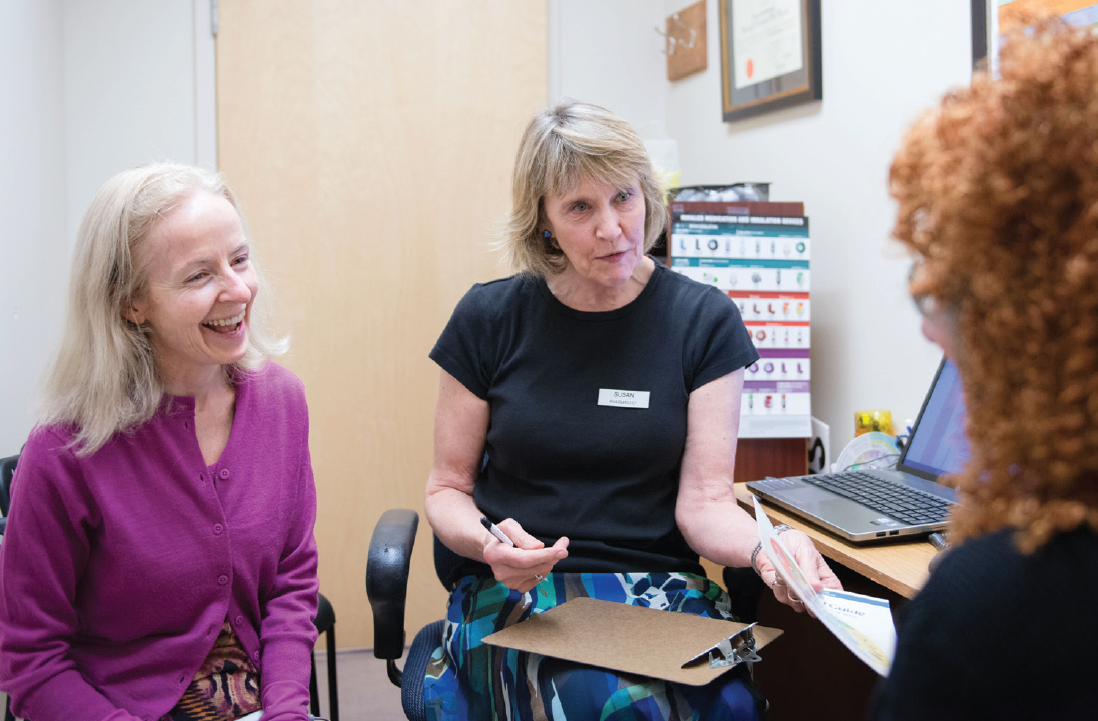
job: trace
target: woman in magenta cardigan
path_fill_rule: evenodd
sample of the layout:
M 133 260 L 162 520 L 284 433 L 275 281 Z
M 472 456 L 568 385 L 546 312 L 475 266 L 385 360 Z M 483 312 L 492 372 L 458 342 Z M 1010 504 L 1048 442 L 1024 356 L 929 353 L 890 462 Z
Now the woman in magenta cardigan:
M 307 720 L 309 657 L 316 636 L 317 556 L 313 535 L 316 503 L 308 446 L 308 416 L 301 382 L 269 359 L 286 347 L 269 336 L 262 319 L 262 283 L 234 197 L 219 176 L 185 166 L 158 164 L 120 173 L 99 191 L 80 226 L 71 279 L 67 328 L 47 380 L 43 409 L 17 465 L 11 512 L 0 553 L 0 683 L 17 715 L 38 721 L 235 719 L 260 711 L 266 721 Z

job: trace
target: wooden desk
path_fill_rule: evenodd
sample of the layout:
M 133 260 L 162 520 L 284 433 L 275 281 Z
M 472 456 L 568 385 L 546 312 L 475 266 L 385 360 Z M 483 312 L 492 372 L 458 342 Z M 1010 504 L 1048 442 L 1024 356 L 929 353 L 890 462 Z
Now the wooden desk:
M 928 576 L 928 565 L 937 550 L 926 540 L 865 546 L 855 545 L 825 530 L 797 518 L 780 508 L 764 503 L 768 517 L 776 524 L 784 523 L 804 532 L 812 539 L 817 548 L 826 558 L 831 559 L 859 573 L 867 579 L 887 588 L 909 599 L 924 585 Z M 745 485 L 737 483 L 735 487 L 737 501 L 754 516 L 754 507 L 752 501 L 753 495 Z

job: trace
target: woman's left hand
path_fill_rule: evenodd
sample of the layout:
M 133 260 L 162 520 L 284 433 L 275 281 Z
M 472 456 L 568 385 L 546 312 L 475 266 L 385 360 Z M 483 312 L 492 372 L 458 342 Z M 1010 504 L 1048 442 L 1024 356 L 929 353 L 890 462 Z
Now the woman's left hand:
M 758 537 L 757 523 L 737 502 L 733 484 L 744 370 L 740 369 L 697 388 L 691 393 L 688 408 L 688 429 L 676 506 L 676 521 L 690 547 L 701 556 L 723 566 L 745 566 Z M 787 529 L 781 535 L 782 542 L 792 553 L 814 589 L 830 588 L 841 589 L 841 584 L 808 537 L 803 532 Z M 764 582 L 772 588 L 778 601 L 800 612 L 806 609 L 801 600 L 791 596 L 784 584 L 776 583 L 777 571 L 763 552 L 755 554 L 754 563 Z
M 781 534 L 781 541 L 792 554 L 813 590 L 817 592 L 825 588 L 842 590 L 841 583 L 832 571 L 823 557 L 817 550 L 809 537 L 801 531 L 790 529 Z M 806 607 L 802 599 L 798 598 L 779 576 L 776 569 L 764 552 L 760 551 L 755 560 L 760 577 L 772 590 L 777 600 L 798 612 L 806 611 Z

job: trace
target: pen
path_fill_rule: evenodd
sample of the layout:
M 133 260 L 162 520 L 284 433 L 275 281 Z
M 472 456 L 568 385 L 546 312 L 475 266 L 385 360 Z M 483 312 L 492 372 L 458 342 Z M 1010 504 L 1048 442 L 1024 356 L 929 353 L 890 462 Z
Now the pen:
M 514 543 L 494 524 L 490 522 L 487 518 L 482 516 L 480 520 L 481 525 L 492 534 L 495 538 L 509 546 L 514 547 Z
M 940 551 L 949 548 L 949 544 L 944 534 L 936 532 L 929 534 L 928 539 L 933 546 Z

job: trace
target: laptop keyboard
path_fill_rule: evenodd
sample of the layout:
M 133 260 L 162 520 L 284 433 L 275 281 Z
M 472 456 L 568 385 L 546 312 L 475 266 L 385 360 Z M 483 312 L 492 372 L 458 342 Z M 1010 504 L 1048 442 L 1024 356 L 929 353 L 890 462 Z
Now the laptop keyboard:
M 865 473 L 855 472 L 809 476 L 802 478 L 806 483 L 828 490 L 880 512 L 894 519 L 910 524 L 945 523 L 951 503 L 928 493 L 896 483 L 882 480 Z

